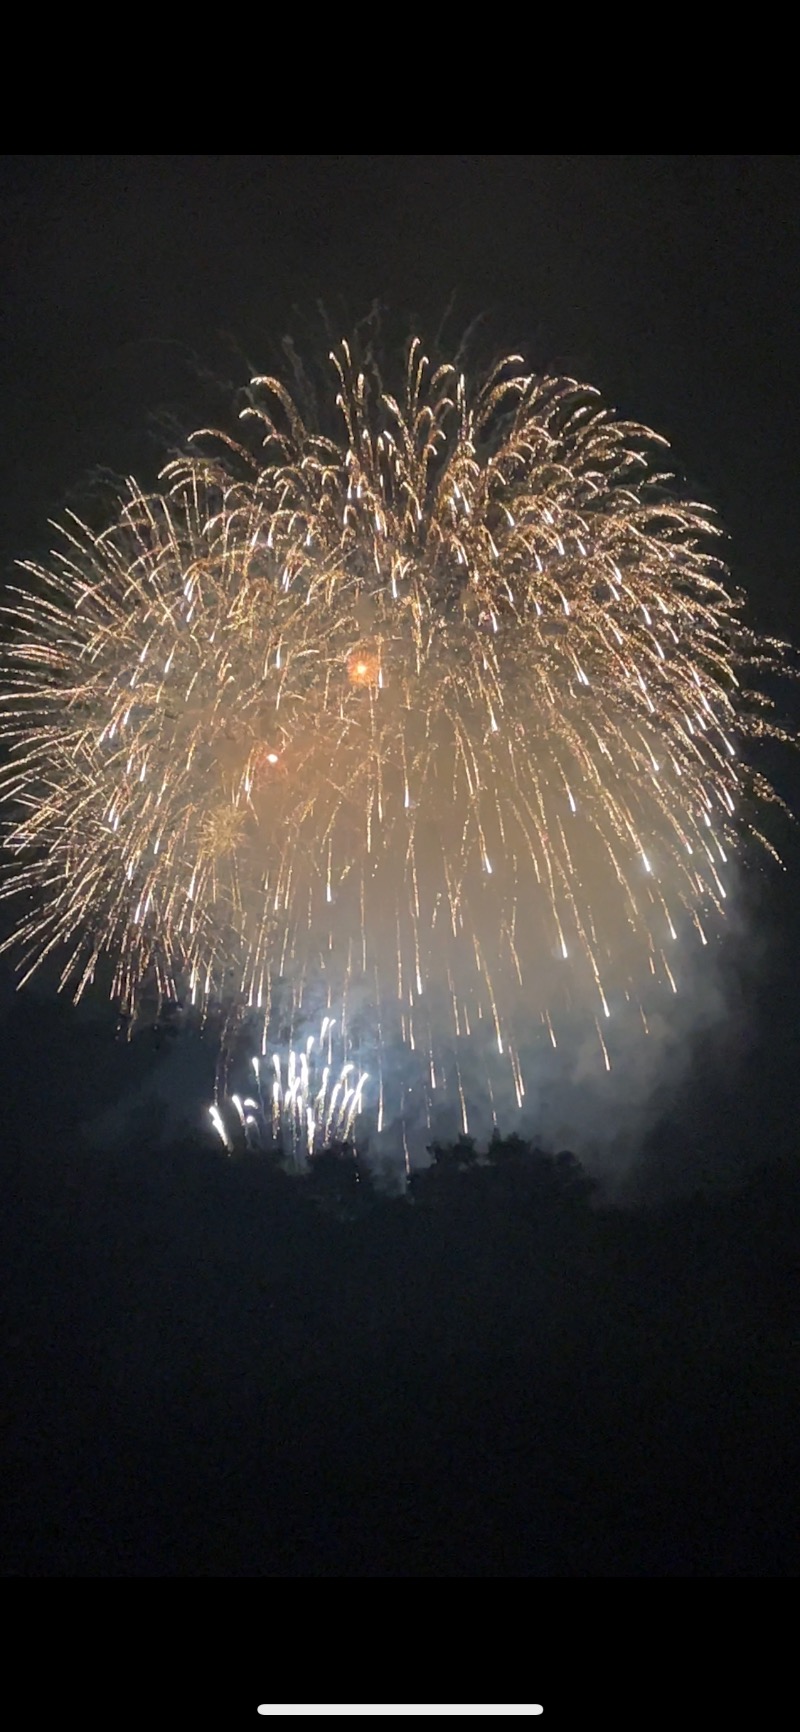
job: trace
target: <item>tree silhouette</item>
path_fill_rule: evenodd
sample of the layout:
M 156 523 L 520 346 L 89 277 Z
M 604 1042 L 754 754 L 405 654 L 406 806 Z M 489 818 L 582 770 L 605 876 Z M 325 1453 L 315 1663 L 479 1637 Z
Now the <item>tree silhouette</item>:
M 369 1169 L 350 1143 L 331 1144 L 309 1156 L 303 1179 L 304 1190 L 319 1206 L 343 1218 L 349 1218 L 369 1207 L 374 1198 L 375 1188 Z

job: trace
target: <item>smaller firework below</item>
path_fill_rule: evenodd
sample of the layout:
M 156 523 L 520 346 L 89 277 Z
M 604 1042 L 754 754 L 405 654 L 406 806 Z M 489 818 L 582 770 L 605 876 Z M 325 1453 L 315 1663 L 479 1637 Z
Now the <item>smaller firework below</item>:
M 333 1144 L 353 1140 L 356 1122 L 363 1109 L 363 1091 L 369 1075 L 350 1060 L 337 1068 L 334 1059 L 335 1019 L 325 1016 L 318 1036 L 309 1035 L 303 1047 L 253 1056 L 251 1062 L 255 1083 L 255 1094 L 230 1093 L 221 1109 L 216 1103 L 209 1108 L 209 1116 L 225 1147 L 232 1152 L 237 1140 L 254 1149 L 280 1149 L 297 1165 L 302 1165 L 308 1157 Z

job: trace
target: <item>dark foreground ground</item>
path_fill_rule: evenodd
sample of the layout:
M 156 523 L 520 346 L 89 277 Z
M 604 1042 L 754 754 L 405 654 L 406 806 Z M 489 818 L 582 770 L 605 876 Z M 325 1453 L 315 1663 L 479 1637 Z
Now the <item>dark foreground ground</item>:
M 636 1212 L 601 1207 L 576 1162 L 549 1160 L 514 1145 L 499 1148 L 490 1167 L 443 1155 L 410 1201 L 372 1198 L 350 1162 L 329 1162 L 307 1183 L 287 1179 L 261 1158 L 229 1160 L 202 1147 L 104 1158 L 55 1147 L 7 1151 L 1 1263 L 10 1334 L 10 1407 L 0 1464 L 5 1512 L 4 1573 L 13 1576 L 784 1576 L 798 1568 L 796 1397 L 800 1360 L 797 1248 L 800 1241 L 800 1174 L 787 1165 L 766 1167 L 733 1195 L 699 1195 Z

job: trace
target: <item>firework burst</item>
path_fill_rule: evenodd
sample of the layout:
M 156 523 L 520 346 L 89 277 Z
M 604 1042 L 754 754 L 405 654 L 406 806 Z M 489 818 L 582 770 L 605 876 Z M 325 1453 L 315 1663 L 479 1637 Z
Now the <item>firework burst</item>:
M 364 1089 L 369 1073 L 358 1070 L 353 1060 L 334 1065 L 335 1019 L 325 1016 L 317 1036 L 309 1035 L 302 1047 L 291 1047 L 285 1055 L 276 1051 L 253 1056 L 251 1062 L 256 1096 L 231 1091 L 229 1120 L 235 1112 L 240 1136 L 248 1147 L 260 1149 L 278 1146 L 295 1165 L 302 1166 L 307 1158 L 333 1143 L 342 1144 L 350 1140 L 364 1103 Z M 225 1116 L 216 1102 L 209 1110 L 211 1121 L 228 1150 L 234 1146 Z
M 310 427 L 280 379 L 252 381 L 241 441 L 199 434 L 150 495 L 131 482 L 101 533 L 70 517 L 50 564 L 25 564 L 5 653 L 3 801 L 9 806 L 7 894 L 24 897 L 14 939 L 24 980 L 52 950 L 64 959 L 61 980 L 79 998 L 105 954 L 114 961 L 113 995 L 130 1010 L 152 982 L 160 994 L 270 1015 L 278 980 L 296 1017 L 323 1000 L 349 1030 L 366 1018 L 377 1054 L 377 1112 L 385 1116 L 386 1053 L 400 1043 L 416 1054 L 423 1091 L 454 1091 L 466 1126 L 464 1054 L 490 1043 L 523 1101 L 523 1050 L 535 1029 L 555 1046 L 561 1025 L 588 1016 L 606 1065 L 615 1008 L 640 1003 L 644 983 L 676 990 L 675 937 L 688 921 L 701 941 L 726 900 L 726 863 L 755 825 L 753 814 L 773 790 L 739 753 L 746 739 L 780 732 L 751 683 L 752 670 L 776 664 L 784 647 L 749 635 L 716 550 L 720 531 L 709 509 L 681 497 L 656 434 L 616 417 L 593 390 L 570 379 L 533 377 L 508 357 L 472 392 L 455 366 L 432 366 L 415 340 L 397 397 L 343 345 L 331 358 L 339 435 Z

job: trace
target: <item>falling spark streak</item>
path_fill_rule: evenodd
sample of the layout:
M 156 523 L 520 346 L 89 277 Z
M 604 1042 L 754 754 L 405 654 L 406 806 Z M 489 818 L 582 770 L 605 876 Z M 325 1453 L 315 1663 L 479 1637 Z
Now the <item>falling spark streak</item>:
M 452 1033 L 491 1027 L 520 1099 L 519 1054 L 532 1023 L 548 1032 L 578 1007 L 599 1028 L 617 992 L 634 996 L 652 973 L 676 990 L 658 941 L 667 902 L 698 928 L 726 894 L 715 863 L 699 866 L 708 827 L 721 864 L 742 853 L 734 812 L 775 795 L 740 750 L 751 738 L 786 737 L 741 672 L 783 665 L 786 647 L 748 632 L 713 545 L 721 532 L 708 508 L 666 491 L 649 453 L 664 443 L 645 428 L 614 417 L 589 386 L 526 374 L 511 356 L 471 391 L 454 366 L 433 367 L 414 340 L 401 393 L 392 397 L 343 342 L 333 356 L 338 433 L 308 425 L 280 379 L 253 379 L 241 436 L 197 434 L 150 494 L 130 482 L 100 533 L 70 514 L 49 565 L 21 562 L 27 578 L 7 602 L 0 723 L 6 755 L 0 778 L 9 866 L 1 894 L 21 899 L 16 933 L 26 977 L 57 947 L 69 949 L 63 978 L 78 999 L 103 955 L 113 959 L 112 996 L 133 1013 L 150 987 L 200 1004 L 260 1004 L 265 1027 L 280 975 L 299 1014 L 323 971 L 329 1003 L 357 990 L 373 1021 L 428 1058 L 423 1073 L 443 1085 Z M 316 1051 L 294 1056 L 290 1078 L 277 1067 L 269 1114 L 290 1120 L 305 1145 L 362 1108 L 362 1083 L 319 1084 Z M 467 1122 L 461 1072 L 455 1088 Z
M 212 1105 L 209 1109 L 209 1116 L 225 1147 L 230 1151 L 233 1145 L 219 1110 L 216 1105 Z

